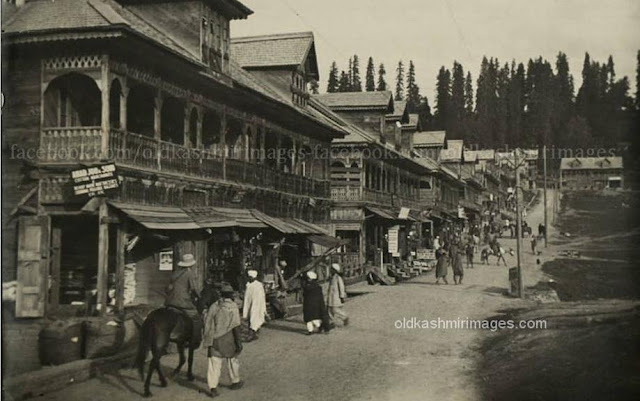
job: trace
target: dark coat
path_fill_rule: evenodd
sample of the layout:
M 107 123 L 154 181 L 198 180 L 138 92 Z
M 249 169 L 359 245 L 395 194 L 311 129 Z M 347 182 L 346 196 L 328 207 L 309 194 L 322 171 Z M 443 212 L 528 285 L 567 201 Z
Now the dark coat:
M 304 286 L 303 293 L 303 313 L 304 321 L 307 322 L 318 319 L 322 320 L 325 314 L 327 313 L 322 289 L 317 281 L 314 280 L 309 282 Z
M 450 255 L 452 268 L 454 276 L 463 276 L 464 272 L 462 264 L 461 255 L 460 251 L 457 245 L 452 245 L 450 251 Z
M 448 259 L 442 250 L 437 250 L 436 253 L 437 257 L 436 270 L 436 278 L 446 277 L 448 273 L 447 262 L 448 264 Z

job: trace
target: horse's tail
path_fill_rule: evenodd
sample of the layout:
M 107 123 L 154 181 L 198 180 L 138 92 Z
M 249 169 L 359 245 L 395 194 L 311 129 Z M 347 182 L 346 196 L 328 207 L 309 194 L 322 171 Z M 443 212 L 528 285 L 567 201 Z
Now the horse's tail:
M 150 340 L 149 336 L 152 326 L 151 322 L 146 318 L 140 330 L 140 337 L 138 347 L 138 351 L 134 363 L 133 368 L 137 368 L 139 373 L 142 381 L 144 378 L 144 367 L 147 355 L 149 351 L 151 338 Z

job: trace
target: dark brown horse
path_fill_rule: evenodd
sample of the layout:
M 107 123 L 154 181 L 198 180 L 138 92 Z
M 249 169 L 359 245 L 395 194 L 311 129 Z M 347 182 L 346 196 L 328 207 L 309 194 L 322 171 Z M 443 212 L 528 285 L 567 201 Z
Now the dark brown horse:
M 170 307 L 162 307 L 151 312 L 145 319 L 141 328 L 139 345 L 134 367 L 137 367 L 141 378 L 144 382 L 144 396 L 148 398 L 152 395 L 149 388 L 152 375 L 156 370 L 162 387 L 167 387 L 167 381 L 162 371 L 160 361 L 161 357 L 167 353 L 167 348 L 170 342 L 176 343 L 179 354 L 179 363 L 173 372 L 174 376 L 178 374 L 186 362 L 185 349 L 188 349 L 188 372 L 187 377 L 189 381 L 195 380 L 192 369 L 194 350 L 199 347 L 201 335 L 199 332 L 194 332 L 193 321 L 186 313 L 178 309 Z M 206 285 L 201 295 L 194 302 L 199 315 L 214 302 L 219 295 L 212 285 Z M 144 376 L 144 364 L 150 350 L 152 358 L 149 364 L 149 369 L 145 380 Z

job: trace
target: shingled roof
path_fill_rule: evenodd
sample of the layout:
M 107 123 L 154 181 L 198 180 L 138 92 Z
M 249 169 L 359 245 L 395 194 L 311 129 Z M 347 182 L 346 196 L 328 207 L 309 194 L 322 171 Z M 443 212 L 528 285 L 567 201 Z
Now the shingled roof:
M 584 158 L 561 158 L 561 170 L 592 170 L 615 169 L 623 169 L 623 161 L 622 157 L 604 157 L 600 158 L 596 157 L 588 157 Z
M 366 110 L 371 110 L 371 109 L 383 111 L 388 114 L 394 112 L 394 103 L 392 93 L 388 91 L 382 91 L 380 92 L 342 92 L 321 94 L 316 96 L 319 100 L 335 111 Z
M 292 67 L 304 64 L 308 57 L 312 58 L 309 74 L 318 80 L 318 74 L 315 51 L 314 37 L 312 32 L 301 32 L 299 33 L 290 33 L 232 38 L 230 51 L 232 56 L 237 63 L 245 69 L 279 67 Z
M 425 131 L 421 132 L 417 132 L 413 134 L 413 142 L 414 146 L 433 146 L 435 145 L 444 146 L 446 133 L 445 131 Z

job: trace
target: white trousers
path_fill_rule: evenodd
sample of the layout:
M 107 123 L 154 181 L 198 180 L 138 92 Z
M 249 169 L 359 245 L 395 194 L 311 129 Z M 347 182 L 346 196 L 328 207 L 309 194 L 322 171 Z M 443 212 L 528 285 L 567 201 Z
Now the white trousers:
M 211 356 L 208 360 L 207 383 L 209 388 L 217 388 L 221 374 L 223 362 L 227 367 L 232 384 L 240 382 L 240 375 L 239 371 L 240 365 L 238 359 L 234 357 L 232 358 L 222 358 Z
M 312 332 L 317 331 L 320 327 L 322 322 L 320 319 L 316 319 L 306 323 L 308 332 Z

